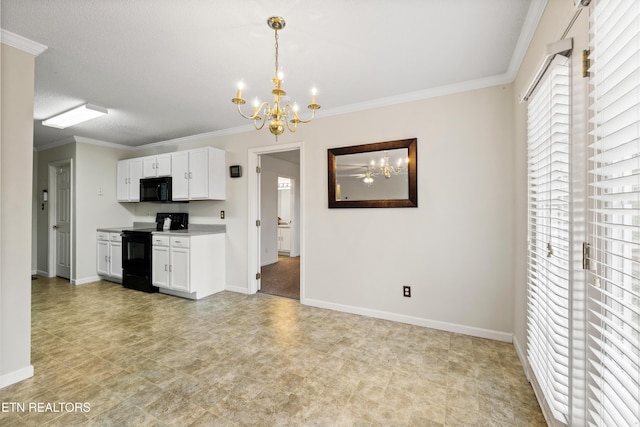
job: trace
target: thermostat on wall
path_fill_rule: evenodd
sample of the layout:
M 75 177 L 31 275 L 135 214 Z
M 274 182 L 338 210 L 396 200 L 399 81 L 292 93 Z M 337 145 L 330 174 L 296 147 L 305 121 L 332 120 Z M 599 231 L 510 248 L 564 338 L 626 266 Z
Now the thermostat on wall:
M 234 166 L 230 166 L 230 177 L 233 178 L 241 177 L 242 175 L 242 169 L 240 165 L 232 165 Z

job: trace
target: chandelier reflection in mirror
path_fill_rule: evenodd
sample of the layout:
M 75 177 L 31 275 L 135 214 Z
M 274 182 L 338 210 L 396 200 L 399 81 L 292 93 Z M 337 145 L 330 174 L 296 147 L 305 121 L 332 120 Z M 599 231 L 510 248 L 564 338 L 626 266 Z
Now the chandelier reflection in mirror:
M 380 160 L 379 164 L 376 164 L 375 160 L 371 160 L 371 162 L 367 167 L 363 181 L 367 186 L 371 186 L 374 181 L 373 177 L 382 176 L 386 179 L 389 179 L 393 175 L 407 174 L 409 160 L 408 157 L 404 159 L 399 158 L 395 166 L 390 164 L 389 153 L 385 150 L 384 157 Z
M 243 82 L 239 82 L 236 97 L 231 100 L 236 104 L 240 115 L 245 118 L 253 121 L 254 127 L 258 130 L 262 129 L 267 121 L 269 121 L 269 131 L 277 137 L 284 132 L 286 126 L 290 132 L 296 132 L 298 123 L 309 123 L 315 116 L 316 110 L 321 109 L 320 105 L 316 103 L 316 97 L 317 91 L 315 87 L 311 90 L 311 103 L 306 107 L 311 110 L 311 118 L 304 120 L 298 116 L 298 106 L 282 99 L 287 93 L 282 89 L 283 75 L 279 66 L 278 51 L 278 30 L 285 28 L 285 20 L 281 17 L 270 17 L 267 21 L 268 26 L 274 30 L 275 34 L 275 74 L 272 80 L 274 87 L 272 91 L 274 100 L 272 106 L 266 101 L 261 103 L 256 97 L 253 104 L 253 112 L 250 116 L 243 113 L 241 107 L 246 101 L 242 98 Z M 282 100 L 286 102 L 281 106 Z

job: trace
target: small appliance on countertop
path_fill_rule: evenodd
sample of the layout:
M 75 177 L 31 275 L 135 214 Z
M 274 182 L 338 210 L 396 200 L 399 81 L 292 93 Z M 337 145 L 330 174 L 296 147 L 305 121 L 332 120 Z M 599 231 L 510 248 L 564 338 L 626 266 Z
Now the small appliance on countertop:
M 156 213 L 156 228 L 138 228 L 122 230 L 122 257 L 123 279 L 122 284 L 126 288 L 152 293 L 153 292 L 158 292 L 158 288 L 152 285 L 152 233 L 155 231 L 184 230 L 188 230 L 188 213 Z
M 156 231 L 167 231 L 184 230 L 188 229 L 188 213 L 156 213 Z

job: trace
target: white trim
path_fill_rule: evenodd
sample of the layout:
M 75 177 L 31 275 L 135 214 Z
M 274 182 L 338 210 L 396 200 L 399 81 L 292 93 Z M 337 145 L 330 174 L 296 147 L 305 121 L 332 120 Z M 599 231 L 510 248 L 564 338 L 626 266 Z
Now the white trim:
M 117 149 L 122 149 L 132 151 L 136 151 L 140 148 L 110 142 L 93 139 L 79 136 L 74 136 L 73 138 L 77 143 L 81 143 L 106 147 Z
M 243 287 L 227 285 L 225 287 L 225 291 L 235 292 L 238 293 L 245 294 L 249 294 L 248 289 Z
M 34 370 L 33 365 L 28 365 L 28 366 L 6 374 L 0 376 L 0 389 L 32 377 L 34 374 Z
M 456 333 L 468 335 L 481 338 L 486 338 L 509 343 L 513 343 L 513 334 L 508 332 L 503 332 L 439 321 L 394 313 L 360 307 L 346 305 L 312 299 L 306 299 L 304 303 L 306 305 L 370 317 L 393 321 Z
M 526 345 L 525 347 L 521 346 L 515 334 L 514 333 L 513 340 L 513 344 L 517 355 L 523 367 L 526 374 L 527 374 L 527 378 L 529 378 L 528 371 L 529 373 L 529 368 L 528 361 L 526 355 Z
M 31 274 L 39 275 L 43 277 L 49 277 L 48 274 L 49 274 L 48 271 L 44 270 L 36 270 Z
M 305 244 L 305 197 L 304 186 L 305 182 L 304 175 L 305 168 L 304 147 L 302 141 L 293 143 L 265 146 L 247 150 L 248 162 L 248 171 L 251 175 L 248 182 L 248 198 L 247 233 L 248 239 L 247 254 L 248 260 L 247 269 L 247 294 L 255 294 L 258 290 L 258 279 L 255 279 L 256 268 L 259 263 L 259 231 L 255 224 L 259 210 L 257 199 L 259 192 L 257 181 L 253 175 L 259 159 L 259 155 L 286 151 L 299 150 L 300 164 L 300 178 L 299 182 L 300 188 L 300 216 L 299 220 L 300 234 L 300 252 L 301 256 L 300 275 L 300 303 L 304 304 L 305 286 Z
M 130 151 L 139 151 L 148 147 L 147 146 L 133 147 L 125 145 L 78 136 L 70 136 L 53 142 L 48 144 L 37 147 L 34 147 L 34 151 L 42 151 L 54 148 L 73 143 L 81 143 L 106 147 Z
M 48 49 L 48 47 L 19 35 L 11 32 L 4 29 L 0 29 L 0 39 L 2 43 L 20 50 L 33 55 L 37 57 L 38 56 Z
M 521 66 L 529 46 L 548 2 L 548 0 L 533 0 L 530 6 L 524 23 L 510 62 L 507 75 L 511 77 L 511 81 L 514 81 Z
M 95 282 L 103 280 L 104 279 L 99 276 L 91 276 L 93 277 L 88 277 L 81 279 L 74 279 L 70 280 L 70 284 L 75 285 L 81 285 Z

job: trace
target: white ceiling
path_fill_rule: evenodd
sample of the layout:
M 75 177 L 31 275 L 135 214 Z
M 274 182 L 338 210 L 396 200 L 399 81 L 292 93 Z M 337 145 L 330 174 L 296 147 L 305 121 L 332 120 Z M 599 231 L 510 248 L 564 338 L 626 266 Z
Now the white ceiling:
M 309 89 L 315 84 L 318 89 L 319 117 L 425 97 L 444 87 L 479 87 L 512 81 L 546 0 L 304 0 L 82 0 L 1 0 L 1 28 L 49 47 L 36 60 L 34 120 L 35 146 L 42 147 L 75 136 L 134 146 L 211 132 L 224 132 L 247 125 L 230 101 L 240 78 L 247 84 L 243 94 L 250 100 L 257 96 L 266 101 L 270 92 L 274 66 L 274 32 L 265 24 L 268 16 L 284 16 L 287 27 L 280 32 L 280 63 L 285 73 L 284 88 L 293 100 L 304 106 L 310 102 Z M 110 109 L 108 115 L 65 130 L 43 127 L 39 121 L 86 102 Z

